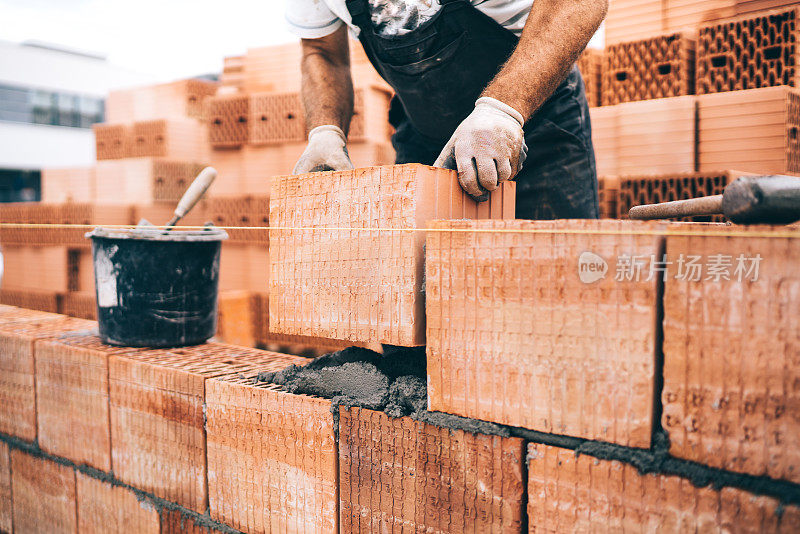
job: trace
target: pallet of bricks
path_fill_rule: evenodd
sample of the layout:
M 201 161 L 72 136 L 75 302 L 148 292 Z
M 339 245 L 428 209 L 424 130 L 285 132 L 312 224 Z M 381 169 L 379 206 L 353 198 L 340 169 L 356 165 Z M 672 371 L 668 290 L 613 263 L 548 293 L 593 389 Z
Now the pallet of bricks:
M 640 532 L 796 532 L 800 527 L 800 478 L 795 443 L 800 435 L 796 330 L 800 233 L 794 227 L 730 227 L 711 223 L 647 223 L 631 221 L 514 221 L 514 184 L 507 184 L 479 206 L 463 195 L 454 172 L 414 164 L 276 178 L 271 202 L 269 321 L 275 332 L 408 347 L 403 360 L 353 349 L 310 365 L 304 358 L 216 343 L 165 351 L 104 346 L 94 335 L 95 322 L 0 306 L 0 515 L 2 529 L 16 532 L 138 529 L 147 533 L 209 530 L 346 532 L 425 531 L 450 532 L 563 532 L 613 530 Z M 337 190 L 346 181 L 354 195 L 347 204 L 325 202 L 320 192 Z
M 300 44 L 290 44 L 274 47 L 251 49 L 243 56 L 226 59 L 220 91 L 217 96 L 208 100 L 205 105 L 211 163 L 221 174 L 212 194 L 231 197 L 243 193 L 269 195 L 269 177 L 289 174 L 305 148 L 307 131 L 300 91 Z M 388 122 L 388 113 L 392 92 L 372 68 L 360 46 L 353 46 L 351 51 L 354 86 L 354 115 L 349 129 L 348 144 L 349 155 L 356 167 L 395 163 L 390 140 L 392 129 Z
M 85 168 L 45 169 L 42 174 L 42 202 L 0 205 L 0 222 L 11 225 L 0 228 L 0 241 L 5 262 L 0 298 L 2 303 L 87 318 L 96 316 L 93 269 L 90 245 L 84 234 L 94 225 L 131 225 L 143 218 L 155 224 L 163 224 L 170 219 L 175 205 L 184 191 L 204 165 L 208 164 L 206 132 L 201 116 L 202 102 L 217 91 L 217 83 L 191 79 L 164 84 L 111 92 L 106 103 L 105 115 L 109 123 L 94 125 L 97 161 L 95 165 Z M 181 224 L 200 225 L 205 222 L 204 205 L 199 205 Z
M 602 217 L 626 217 L 631 206 L 717 194 L 734 178 L 747 174 L 800 174 L 800 95 L 797 88 L 798 32 L 798 3 L 782 1 L 766 2 L 719 0 L 704 2 L 669 0 L 611 0 L 606 26 L 606 47 L 602 63 L 601 106 L 591 108 L 594 147 L 598 166 Z M 722 220 L 719 216 L 691 219 L 697 221 Z

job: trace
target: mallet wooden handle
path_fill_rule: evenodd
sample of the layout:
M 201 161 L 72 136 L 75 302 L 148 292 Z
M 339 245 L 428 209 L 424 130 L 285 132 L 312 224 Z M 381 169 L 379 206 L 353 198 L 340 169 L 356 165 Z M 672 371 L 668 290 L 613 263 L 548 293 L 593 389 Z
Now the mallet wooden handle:
M 693 216 L 710 215 L 719 214 L 723 213 L 723 195 L 715 195 L 693 199 L 665 202 L 665 203 L 636 206 L 630 209 L 629 216 L 632 219 L 644 220 L 667 219 Z

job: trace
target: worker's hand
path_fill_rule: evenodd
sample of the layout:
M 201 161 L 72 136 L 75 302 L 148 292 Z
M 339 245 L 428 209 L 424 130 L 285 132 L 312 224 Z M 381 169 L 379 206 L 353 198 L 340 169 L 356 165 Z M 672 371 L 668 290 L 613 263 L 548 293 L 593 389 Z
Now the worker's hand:
M 521 168 L 527 153 L 523 130 L 524 120 L 521 114 L 511 107 L 491 97 L 481 97 L 476 102 L 475 109 L 458 127 L 433 166 L 448 168 L 457 170 L 460 184 L 467 193 L 478 201 L 488 200 L 488 193 L 497 189 L 502 181 L 512 179 Z
M 332 170 L 348 170 L 354 168 L 347 151 L 345 134 L 339 127 L 332 125 L 324 125 L 312 129 L 309 133 L 307 146 L 297 163 L 293 171 L 294 174 Z

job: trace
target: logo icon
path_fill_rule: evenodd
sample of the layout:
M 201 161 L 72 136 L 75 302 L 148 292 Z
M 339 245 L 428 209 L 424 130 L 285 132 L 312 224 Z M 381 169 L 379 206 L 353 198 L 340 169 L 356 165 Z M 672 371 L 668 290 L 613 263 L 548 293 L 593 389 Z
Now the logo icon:
M 604 279 L 608 271 L 608 263 L 601 257 L 594 253 L 586 251 L 581 254 L 578 261 L 578 274 L 579 278 L 583 283 L 590 284 L 598 281 Z

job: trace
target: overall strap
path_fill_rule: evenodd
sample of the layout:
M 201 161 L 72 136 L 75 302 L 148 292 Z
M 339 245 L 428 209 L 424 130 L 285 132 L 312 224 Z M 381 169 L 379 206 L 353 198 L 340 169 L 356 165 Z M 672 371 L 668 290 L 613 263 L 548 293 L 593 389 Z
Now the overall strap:
M 353 24 L 358 27 L 363 31 L 364 29 L 368 28 L 371 23 L 371 18 L 369 9 L 368 0 L 346 0 L 346 6 L 351 16 Z

